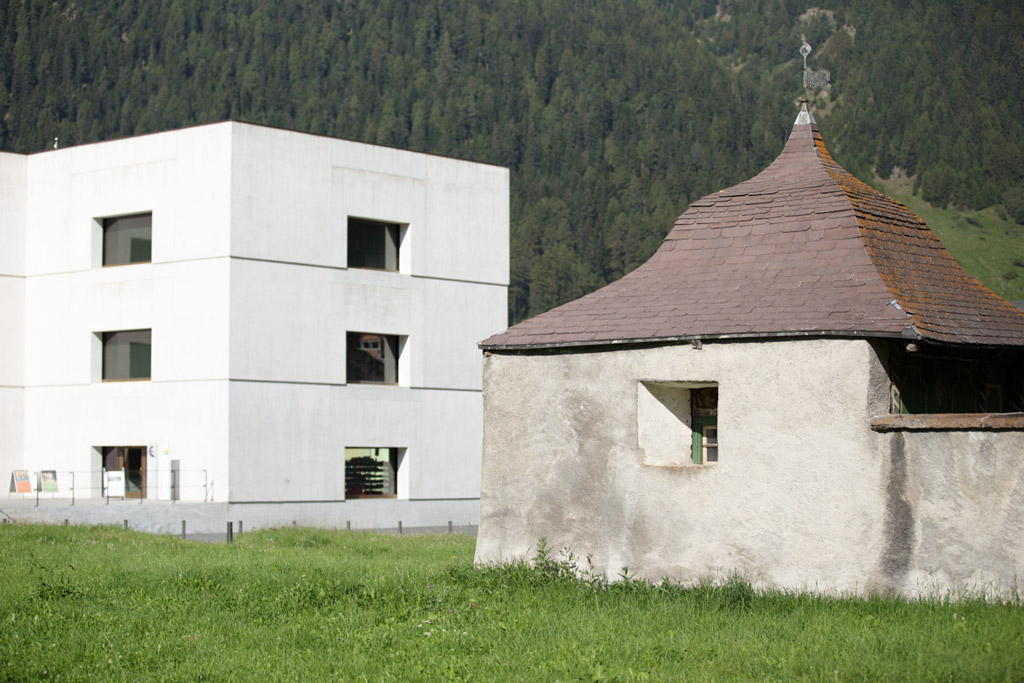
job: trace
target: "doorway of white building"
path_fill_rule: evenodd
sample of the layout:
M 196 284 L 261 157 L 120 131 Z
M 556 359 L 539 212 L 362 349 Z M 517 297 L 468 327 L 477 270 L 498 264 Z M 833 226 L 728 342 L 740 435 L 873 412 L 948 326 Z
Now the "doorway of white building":
M 123 470 L 125 474 L 125 498 L 131 498 L 138 499 L 146 497 L 146 462 L 147 446 L 103 446 L 101 450 L 103 466 L 107 471 Z

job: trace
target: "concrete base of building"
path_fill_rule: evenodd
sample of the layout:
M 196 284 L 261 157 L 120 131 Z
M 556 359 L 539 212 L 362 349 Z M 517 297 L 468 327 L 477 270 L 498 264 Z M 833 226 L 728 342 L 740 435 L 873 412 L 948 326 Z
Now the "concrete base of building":
M 228 521 L 232 523 L 234 534 L 261 529 L 291 526 L 332 529 L 370 530 L 392 533 L 457 532 L 475 534 L 479 517 L 479 500 L 374 500 L 366 499 L 332 502 L 304 502 L 202 503 L 137 500 L 76 500 L 73 504 L 67 499 L 15 499 L 11 498 L 0 504 L 0 521 L 81 525 L 117 525 L 149 533 L 181 536 L 184 527 L 185 537 L 197 540 L 218 540 L 226 537 Z

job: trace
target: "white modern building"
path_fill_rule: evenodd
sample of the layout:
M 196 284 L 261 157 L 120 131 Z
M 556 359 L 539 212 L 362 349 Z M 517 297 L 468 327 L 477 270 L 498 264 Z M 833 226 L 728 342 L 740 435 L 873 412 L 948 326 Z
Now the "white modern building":
M 345 517 L 365 526 L 475 520 L 478 508 L 482 429 L 481 357 L 475 343 L 506 322 L 509 253 L 509 173 L 504 168 L 235 122 L 224 123 L 26 155 L 0 153 L 0 307 L 0 469 L 56 472 L 61 495 L 96 498 L 122 493 L 129 498 L 237 503 L 347 503 Z

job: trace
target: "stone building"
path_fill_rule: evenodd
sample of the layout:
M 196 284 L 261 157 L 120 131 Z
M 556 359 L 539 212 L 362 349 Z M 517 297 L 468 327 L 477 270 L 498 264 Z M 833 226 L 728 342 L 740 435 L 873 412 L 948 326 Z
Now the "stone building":
M 0 328 L 0 465 L 5 470 L 54 471 L 60 491 L 42 498 L 97 498 L 112 492 L 102 473 L 123 472 L 126 482 L 111 495 L 146 500 L 211 501 L 249 507 L 235 515 L 268 520 L 383 527 L 475 522 L 478 509 L 482 399 L 478 339 L 507 322 L 509 173 L 505 168 L 236 122 L 229 122 L 25 155 L 0 153 L 0 299 L 7 321 Z
M 496 562 L 531 558 L 539 539 L 589 558 L 610 579 L 624 567 L 639 577 L 687 582 L 738 574 L 758 586 L 840 593 L 892 592 L 910 596 L 962 590 L 1009 594 L 1024 570 L 1024 315 L 964 272 L 916 214 L 848 174 L 831 158 L 805 102 L 782 154 L 760 175 L 692 203 L 649 261 L 617 282 L 485 339 L 483 476 L 477 562 Z

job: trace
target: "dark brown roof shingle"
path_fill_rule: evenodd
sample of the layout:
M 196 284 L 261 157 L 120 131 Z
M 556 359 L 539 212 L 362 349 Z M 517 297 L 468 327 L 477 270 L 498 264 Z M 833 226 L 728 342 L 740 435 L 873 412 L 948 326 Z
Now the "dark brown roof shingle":
M 823 335 L 828 336 L 905 337 L 963 344 L 1024 346 L 1024 314 L 964 272 L 924 223 L 903 205 L 864 184 L 836 164 L 825 147 L 817 125 L 804 108 L 781 155 L 760 174 L 733 187 L 695 201 L 677 221 L 657 252 L 638 269 L 590 294 L 518 324 L 480 343 L 482 349 L 525 348 L 641 342 L 676 339 Z

